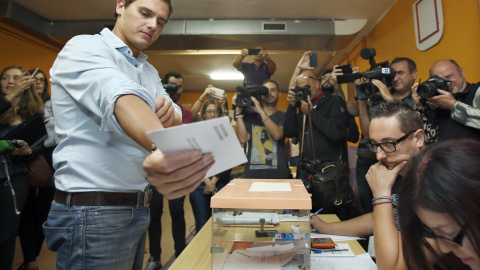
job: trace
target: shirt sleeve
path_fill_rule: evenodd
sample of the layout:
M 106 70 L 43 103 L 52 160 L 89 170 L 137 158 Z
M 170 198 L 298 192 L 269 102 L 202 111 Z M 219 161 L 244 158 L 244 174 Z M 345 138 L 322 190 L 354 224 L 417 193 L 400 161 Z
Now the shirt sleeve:
M 146 102 L 148 106 L 155 110 L 156 101 L 154 95 L 135 81 L 133 76 L 138 76 L 138 74 L 127 74 L 122 70 L 120 65 L 124 64 L 120 59 L 125 56 L 112 50 L 97 36 L 77 36 L 68 42 L 58 56 L 51 70 L 52 90 L 54 85 L 64 89 L 68 94 L 72 98 L 80 105 L 82 110 L 88 110 L 93 116 L 98 118 L 101 123 L 101 131 L 115 131 L 124 133 L 117 120 L 114 114 L 114 108 L 117 98 L 123 95 L 133 95 L 137 96 Z
M 471 106 L 459 101 L 456 101 L 451 111 L 451 117 L 456 121 L 464 125 L 478 129 L 480 129 L 480 91 L 477 89 L 473 102 L 473 106 Z

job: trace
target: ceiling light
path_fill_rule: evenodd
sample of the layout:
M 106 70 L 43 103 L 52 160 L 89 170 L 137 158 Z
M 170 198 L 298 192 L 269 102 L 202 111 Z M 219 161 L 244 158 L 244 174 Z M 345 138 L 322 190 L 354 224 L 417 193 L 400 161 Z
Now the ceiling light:
M 211 79 L 214 80 L 243 80 L 244 78 L 243 74 L 240 72 L 216 72 L 218 73 L 214 73 L 210 74 Z

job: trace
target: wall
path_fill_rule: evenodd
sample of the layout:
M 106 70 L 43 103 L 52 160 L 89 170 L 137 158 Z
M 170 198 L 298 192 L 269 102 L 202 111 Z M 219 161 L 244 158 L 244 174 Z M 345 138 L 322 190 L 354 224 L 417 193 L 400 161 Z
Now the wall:
M 57 55 L 61 48 L 55 45 L 41 39 L 30 33 L 26 32 L 0 21 L 0 49 L 1 53 L 0 70 L 8 66 L 15 65 L 21 66 L 27 69 L 34 69 L 38 67 L 47 74 L 48 78 L 49 71 Z
M 398 0 L 379 23 L 375 27 L 359 44 L 356 48 L 349 53 L 346 60 L 360 67 L 360 71 L 364 71 L 369 68 L 368 61 L 361 58 L 359 54 L 361 48 L 375 48 L 377 53 L 376 60 L 380 62 L 387 60 L 391 61 L 395 57 L 409 57 L 415 61 L 419 72 L 417 79 L 421 78 L 424 82 L 429 76 L 428 71 L 435 61 L 441 59 L 455 59 L 463 69 L 469 82 L 480 82 L 480 70 L 477 65 L 480 58 L 480 51 L 477 46 L 480 42 L 480 5 L 478 0 L 470 0 L 454 1 L 446 0 L 442 1 L 444 16 L 444 30 L 442 39 L 431 48 L 423 52 L 418 50 L 415 43 L 415 35 L 412 5 L 416 2 L 412 0 Z

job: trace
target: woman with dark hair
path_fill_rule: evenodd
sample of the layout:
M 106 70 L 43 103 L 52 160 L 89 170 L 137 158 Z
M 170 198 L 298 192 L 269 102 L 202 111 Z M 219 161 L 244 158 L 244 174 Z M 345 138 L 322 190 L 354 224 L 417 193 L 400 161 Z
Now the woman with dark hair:
M 15 249 L 16 232 L 18 228 L 21 213 L 27 198 L 29 187 L 26 177 L 27 173 L 27 160 L 32 154 L 32 150 L 26 142 L 22 141 L 23 145 L 17 148 L 12 152 L 1 156 L 0 177 L 0 269 L 11 269 L 13 261 Z M 11 101 L 11 107 L 0 115 L 0 139 L 15 129 L 25 121 L 37 114 L 43 112 L 43 103 L 36 93 L 32 86 L 33 80 L 24 68 L 17 66 L 11 66 L 4 69 L 0 74 L 1 84 L 0 98 L 5 98 L 21 86 L 20 93 L 17 98 Z
M 47 219 L 51 204 L 53 200 L 55 191 L 55 187 L 52 181 L 49 185 L 37 189 L 30 187 L 29 192 L 21 218 L 19 228 L 19 237 L 23 254 L 24 260 L 23 264 L 17 270 L 28 270 L 37 268 L 36 259 L 39 255 L 45 238 L 43 231 L 42 225 Z M 38 70 L 34 76 L 35 80 L 34 87 L 35 91 L 45 104 L 44 109 L 44 121 L 48 136 L 44 143 L 45 147 L 41 147 L 38 154 L 42 154 L 53 172 L 52 157 L 53 151 L 59 140 L 54 131 L 55 123 L 53 115 L 50 97 L 48 93 L 48 81 L 46 75 L 42 70 Z M 33 74 L 36 70 L 30 70 L 29 73 Z
M 462 140 L 452 140 L 439 143 L 425 150 L 411 161 L 410 166 L 403 180 L 399 194 L 401 201 L 399 205 L 399 214 L 400 226 L 406 233 L 402 234 L 403 252 L 406 263 L 409 269 L 431 269 L 427 262 L 428 253 L 434 254 L 438 261 L 438 265 L 446 269 L 476 269 L 480 269 L 480 163 L 480 143 L 472 140 L 464 139 Z M 432 239 L 436 242 L 437 248 L 432 247 L 427 239 Z M 442 257 L 441 253 L 448 254 Z

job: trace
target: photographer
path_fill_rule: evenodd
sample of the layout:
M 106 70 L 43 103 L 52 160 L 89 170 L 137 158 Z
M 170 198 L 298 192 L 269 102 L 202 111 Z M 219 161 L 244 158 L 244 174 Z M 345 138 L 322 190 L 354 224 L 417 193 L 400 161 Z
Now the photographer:
M 285 147 L 285 140 L 283 132 L 283 127 L 285 119 L 285 112 L 277 110 L 277 103 L 280 96 L 279 86 L 276 81 L 270 80 L 266 80 L 262 85 L 268 89 L 268 94 L 261 95 L 261 102 L 251 95 L 251 100 L 254 105 L 249 107 L 256 113 L 246 113 L 247 108 L 237 102 L 238 95 L 233 96 L 232 103 L 235 107 L 236 119 L 236 133 L 239 141 L 243 144 L 248 142 L 248 153 L 247 157 L 248 161 L 245 167 L 245 178 L 274 179 L 288 179 L 288 170 L 287 157 Z
M 312 164 L 315 162 L 315 171 L 299 166 L 297 173 L 303 181 L 316 172 L 321 171 L 323 167 L 336 163 L 341 156 L 343 160 L 347 160 L 346 149 L 347 115 L 347 111 L 345 103 L 341 97 L 337 96 L 333 96 L 328 92 L 323 91 L 320 85 L 320 81 L 316 79 L 309 65 L 309 52 L 306 52 L 299 61 L 292 77 L 291 82 L 295 82 L 297 88 L 289 90 L 287 100 L 289 104 L 286 114 L 284 129 L 284 133 L 286 137 L 295 137 L 299 138 L 303 152 L 301 163 L 305 164 L 307 160 Z M 313 207 L 317 209 L 324 206 L 319 206 L 318 198 L 312 197 Z M 311 134 L 313 134 L 314 146 L 314 150 L 311 143 Z M 311 119 L 312 131 L 308 126 Z M 304 118 L 307 118 L 304 124 Z M 303 129 L 305 125 L 305 132 Z
M 163 82 L 167 84 L 163 86 L 167 92 L 170 96 L 173 102 L 179 106 L 182 112 L 182 124 L 193 123 L 192 115 L 192 111 L 188 108 L 178 103 L 178 101 L 183 91 L 184 80 L 182 75 L 175 71 L 169 71 L 164 77 Z
M 258 46 L 253 50 L 251 50 L 244 48 L 241 50 L 241 54 L 234 59 L 233 66 L 244 75 L 244 86 L 258 85 L 262 85 L 263 82 L 268 79 L 275 73 L 276 69 L 276 64 L 271 58 L 266 50 L 262 47 Z M 242 62 L 244 58 L 249 55 L 253 55 L 253 59 L 250 63 Z
M 414 88 L 415 93 L 414 98 L 417 110 L 420 111 L 424 121 L 434 126 L 438 124 L 438 141 L 441 141 L 454 138 L 468 138 L 480 141 L 480 97 L 478 97 L 478 90 L 480 83 L 473 84 L 469 83 L 465 80 L 465 74 L 460 66 L 453 60 L 440 60 L 435 62 L 430 70 L 430 75 L 439 77 L 438 78 L 432 77 L 427 81 Z M 436 107 L 432 110 L 430 106 Z
M 218 97 L 215 92 L 212 88 L 213 87 L 212 85 L 208 85 L 207 87 L 201 95 L 196 101 L 192 107 L 192 111 L 193 119 L 195 122 L 199 121 L 206 120 L 206 117 L 200 113 L 199 112 L 201 111 L 202 105 L 205 100 L 205 99 L 210 100 L 218 100 L 218 101 L 222 108 L 218 116 L 222 117 L 223 116 L 228 116 L 229 114 L 228 108 L 228 104 L 225 92 L 224 92 L 222 97 Z

